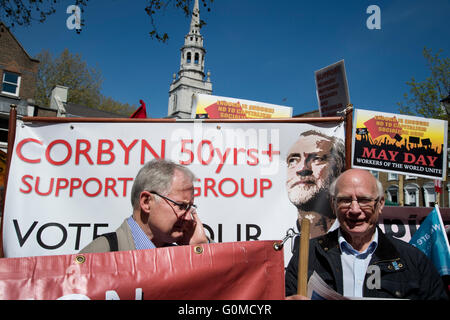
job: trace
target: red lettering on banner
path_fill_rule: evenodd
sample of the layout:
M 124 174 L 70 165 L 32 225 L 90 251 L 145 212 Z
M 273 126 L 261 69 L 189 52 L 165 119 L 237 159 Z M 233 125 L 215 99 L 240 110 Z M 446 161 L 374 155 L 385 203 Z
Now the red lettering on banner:
M 114 145 L 112 141 L 107 139 L 99 139 L 98 143 L 97 164 L 102 165 L 107 165 L 113 163 L 115 159 L 115 155 L 111 152 L 112 150 Z M 104 154 L 109 155 L 109 160 L 102 160 L 103 153 Z M 107 149 L 103 149 L 103 147 L 104 143 L 105 144 L 109 145 Z
M 253 184 L 253 193 L 249 194 L 246 194 L 244 190 L 244 179 L 241 179 L 241 187 L 242 193 L 244 197 L 249 197 L 247 198 L 253 197 L 255 196 L 258 190 L 257 185 L 257 179 L 254 179 Z
M 435 161 L 436 161 L 438 157 L 432 156 L 427 156 L 429 162 L 429 166 L 434 167 L 435 167 Z
M 77 165 L 78 165 L 80 161 L 80 155 L 83 155 L 86 159 L 89 164 L 92 165 L 94 164 L 91 158 L 88 153 L 91 147 L 89 140 L 84 139 L 80 139 L 76 141 L 75 163 Z M 83 144 L 87 147 L 85 149 L 81 149 L 81 144 Z
M 84 194 L 90 197 L 94 197 L 101 193 L 102 187 L 102 185 L 99 179 L 98 178 L 92 177 L 93 178 L 88 178 L 83 185 L 83 190 Z M 98 188 L 96 192 L 92 193 L 90 193 L 88 192 L 86 187 L 89 182 L 92 182 L 90 181 L 94 181 L 98 184 Z
M 143 165 L 145 162 L 145 149 L 149 150 L 155 159 L 164 159 L 165 157 L 165 139 L 161 140 L 161 155 L 158 155 L 148 142 L 146 140 L 142 140 L 141 145 L 141 164 Z
M 404 153 L 404 162 L 410 164 L 410 163 L 414 163 L 415 162 L 415 158 L 414 154 L 408 153 Z
M 128 146 L 127 147 L 121 139 L 119 139 L 117 140 L 119 144 L 123 149 L 125 152 L 124 163 L 125 165 L 129 164 L 129 154 L 131 150 L 136 144 L 138 141 L 138 139 L 133 140 L 133 142 Z
M 216 180 L 212 178 L 204 178 L 202 183 L 202 179 L 196 179 L 196 184 L 197 184 L 194 188 L 194 197 L 198 197 L 202 196 L 206 197 L 211 196 L 217 197 L 222 196 L 227 198 L 232 197 L 236 195 L 240 192 L 244 197 L 249 198 L 254 197 L 258 195 L 262 198 L 264 197 L 264 192 L 272 188 L 272 181 L 269 179 L 261 179 L 253 178 L 252 184 L 253 186 L 253 190 L 245 189 L 246 182 L 245 178 L 235 179 L 228 177 L 220 180 L 216 182 Z
M 197 155 L 202 165 L 207 165 L 210 163 L 214 156 L 214 149 L 212 145 L 211 141 L 207 140 L 202 140 L 199 145 L 197 149 Z M 203 145 L 206 144 L 209 146 L 209 156 L 207 160 L 208 161 L 204 161 L 203 156 Z
M 256 148 L 248 148 L 250 149 L 236 147 L 232 148 L 229 147 L 224 150 L 218 148 L 214 148 L 213 142 L 209 140 L 202 140 L 194 147 L 194 139 L 183 139 L 181 142 L 181 147 L 180 151 L 182 160 L 180 158 L 179 163 L 183 165 L 189 165 L 193 163 L 196 155 L 198 162 L 202 165 L 210 165 L 216 156 L 218 164 L 215 170 L 216 174 L 220 173 L 229 158 L 230 158 L 229 163 L 235 166 L 241 164 L 246 164 L 251 166 L 255 166 L 259 164 L 259 150 Z M 280 151 L 274 150 L 272 144 L 268 144 L 267 150 L 263 150 L 262 154 L 269 156 L 269 161 L 273 161 L 273 157 L 280 154 Z M 232 156 L 230 157 L 231 152 L 232 152 Z
M 113 192 L 116 197 L 118 197 L 118 195 L 115 189 L 116 184 L 116 180 L 113 178 L 106 178 L 105 181 L 105 189 L 104 194 L 106 198 L 108 195 L 108 190 L 111 190 Z M 111 182 L 111 186 L 110 184 Z
M 386 152 L 385 150 L 381 150 L 379 154 L 378 155 L 377 159 L 382 159 L 387 161 L 388 159 L 387 154 L 386 156 Z
M 68 179 L 63 178 L 59 178 L 56 180 L 55 195 L 57 198 L 59 195 L 59 191 L 60 189 L 64 189 L 68 187 L 69 186 L 69 182 Z M 60 183 L 63 182 L 63 184 Z
M 72 153 L 72 149 L 70 145 L 67 141 L 60 139 L 51 142 L 46 149 L 45 155 L 46 159 L 49 163 L 54 165 L 57 166 L 62 165 L 68 162 L 71 157 Z M 67 150 L 67 154 L 65 158 L 60 161 L 56 161 L 54 160 L 50 157 L 51 153 L 51 149 L 57 144 L 61 144 L 65 146 Z
M 280 153 L 280 151 L 276 151 L 272 150 L 272 144 L 269 144 L 269 147 L 267 151 L 262 151 L 262 154 L 265 154 L 269 156 L 269 161 L 272 162 L 272 156 L 275 155 L 279 155 Z
M 42 196 L 46 196 L 50 194 L 52 194 L 51 193 L 53 189 L 54 178 L 51 178 L 50 181 L 49 190 L 46 192 L 41 192 L 39 191 L 40 177 L 36 177 L 36 179 L 35 190 L 37 194 Z
M 30 175 L 24 175 L 21 180 L 22 180 L 22 183 L 26 185 L 28 188 L 29 189 L 24 189 L 20 188 L 19 191 L 26 194 L 26 193 L 30 193 L 32 190 L 32 186 L 25 180 L 30 178 L 32 179 L 34 178 Z
M 254 166 L 258 165 L 259 161 L 258 156 L 258 150 L 256 149 L 249 149 L 247 153 L 250 158 L 253 159 L 253 162 L 251 162 L 248 160 L 247 159 L 247 164 L 253 166 Z M 256 152 L 256 155 L 253 154 Z
M 70 189 L 69 196 L 71 197 L 73 196 L 73 192 L 75 189 L 79 189 L 82 185 L 82 183 L 81 179 L 77 178 L 72 178 L 70 181 Z M 78 183 L 76 186 L 74 182 L 76 182 Z
M 397 151 L 393 151 L 389 150 L 388 153 L 389 153 L 391 158 L 390 157 L 390 161 L 396 161 L 396 156 L 397 156 L 399 152 Z
M 228 148 L 226 149 L 224 154 L 222 156 L 222 153 L 220 149 L 219 148 L 215 148 L 215 150 L 219 157 L 220 161 L 220 162 L 217 168 L 216 169 L 215 173 L 219 174 L 223 166 L 230 151 L 230 148 Z
M 225 197 L 231 197 L 237 194 L 239 187 L 237 183 L 234 179 L 230 178 L 225 178 L 220 181 L 218 188 L 220 194 Z M 231 181 L 234 186 L 234 190 L 232 193 L 228 194 L 225 193 L 222 189 L 223 183 L 227 181 Z M 243 180 L 242 178 L 241 180 Z
M 218 197 L 218 196 L 217 192 L 213 189 L 215 185 L 215 180 L 211 178 L 205 178 L 205 188 L 204 196 L 207 197 L 207 192 L 209 189 L 213 192 L 216 197 Z M 208 184 L 211 182 L 212 182 L 212 184 Z
M 246 150 L 243 148 L 238 148 L 240 149 L 234 148 L 234 165 L 237 165 L 238 161 L 238 156 L 239 152 L 244 152 L 245 154 Z
M 423 155 L 419 155 L 419 156 L 416 162 L 414 163 L 416 164 L 423 165 L 427 165 L 427 161 L 426 163 L 425 158 Z
M 376 150 L 377 149 L 372 148 L 369 152 L 369 150 L 366 146 L 365 148 L 364 146 L 363 151 L 362 157 L 365 158 L 376 158 L 375 154 Z
M 193 144 L 193 140 L 191 139 L 184 139 L 182 140 L 181 141 L 181 153 L 187 153 L 189 156 L 189 160 L 183 161 L 180 160 L 180 164 L 184 165 L 188 165 L 192 163 L 194 159 L 194 153 L 190 150 L 185 148 L 187 143 Z
M 272 181 L 269 179 L 262 178 L 260 182 L 260 197 L 263 198 L 264 196 L 264 190 L 269 189 L 272 187 Z M 265 187 L 265 183 L 266 181 L 267 185 Z
M 127 182 L 132 181 L 135 179 L 133 178 L 122 178 L 121 177 L 117 178 L 118 181 L 122 181 L 123 183 L 123 191 L 122 196 L 125 197 L 126 197 L 127 186 Z
M 54 194 L 55 197 L 62 196 L 65 190 L 65 195 L 70 197 L 79 196 L 79 192 L 80 192 L 89 197 L 95 197 L 103 193 L 104 197 L 112 196 L 119 197 L 119 192 L 121 192 L 121 196 L 126 197 L 127 195 L 128 183 L 134 180 L 134 178 L 128 177 L 117 177 L 119 178 L 106 177 L 104 181 L 95 177 L 91 177 L 84 180 L 77 178 L 48 178 L 48 180 L 43 183 L 41 177 L 38 176 L 34 177 L 31 175 L 24 175 L 21 180 L 23 185 L 19 189 L 19 191 L 25 194 L 29 194 L 33 191 L 40 196 L 48 196 Z M 122 183 L 122 190 L 120 188 Z
M 50 141 L 44 150 L 45 159 L 48 163 L 56 166 L 60 166 L 66 164 L 71 160 L 73 151 L 75 152 L 74 161 L 74 165 L 79 165 L 83 156 L 89 165 L 105 165 L 112 164 L 115 160 L 117 154 L 113 152 L 115 142 L 109 139 L 97 139 L 97 157 L 91 156 L 90 152 L 95 152 L 90 141 L 86 139 L 77 139 L 73 148 L 68 141 L 61 139 Z M 32 158 L 26 155 L 24 147 L 27 143 L 34 143 L 45 147 L 43 142 L 37 139 L 31 138 L 27 138 L 18 142 L 15 150 L 18 158 L 24 162 L 29 163 L 40 163 L 43 159 L 42 155 L 36 158 Z M 157 159 L 165 159 L 165 142 L 164 138 L 161 142 L 160 154 L 159 155 L 147 140 L 141 140 L 140 159 L 141 164 L 145 164 L 145 155 L 146 151 L 150 151 L 151 155 Z M 128 146 L 120 138 L 116 141 L 121 147 L 124 153 L 124 164 L 128 166 L 130 159 L 130 153 L 139 140 L 135 139 Z M 55 146 L 60 149 L 57 155 L 62 158 L 61 153 L 66 155 L 61 159 L 55 158 L 56 153 L 52 151 Z M 92 161 L 96 158 L 96 162 Z
M 16 153 L 19 158 L 20 159 L 25 162 L 32 163 L 40 163 L 41 159 L 31 159 L 24 157 L 22 153 L 22 149 L 23 145 L 29 142 L 32 142 L 37 143 L 41 145 L 43 145 L 44 144 L 40 141 L 36 139 L 30 138 L 28 138 L 23 140 L 18 143 L 16 149 Z

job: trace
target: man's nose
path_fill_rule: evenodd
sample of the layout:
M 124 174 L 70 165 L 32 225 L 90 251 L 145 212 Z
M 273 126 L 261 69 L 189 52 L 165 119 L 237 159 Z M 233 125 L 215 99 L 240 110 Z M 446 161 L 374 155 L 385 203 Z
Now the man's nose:
M 312 174 L 311 166 L 309 161 L 301 160 L 297 163 L 296 168 L 296 174 L 300 176 L 308 176 Z
M 361 210 L 361 208 L 358 201 L 356 199 L 352 199 L 350 206 L 351 211 L 356 212 L 360 212 Z
M 178 219 L 187 220 L 193 220 L 192 213 L 193 208 L 189 208 L 191 209 L 187 210 L 183 213 L 178 216 L 180 218 Z

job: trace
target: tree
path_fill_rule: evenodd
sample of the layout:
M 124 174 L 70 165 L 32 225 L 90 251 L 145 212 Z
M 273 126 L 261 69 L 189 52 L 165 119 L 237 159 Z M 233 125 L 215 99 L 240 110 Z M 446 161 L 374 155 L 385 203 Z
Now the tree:
M 174 5 L 175 8 L 182 10 L 185 16 L 188 17 L 192 15 L 192 2 L 195 0 L 148 0 L 148 4 L 145 8 L 145 10 L 150 19 L 151 23 L 153 29 L 149 33 L 152 39 L 157 39 L 158 41 L 165 42 L 169 39 L 168 33 L 160 33 L 157 29 L 154 17 L 158 10 L 164 9 L 170 4 Z M 207 11 L 210 11 L 210 4 L 212 4 L 214 0 L 201 0 L 202 5 L 207 8 Z M 204 20 L 200 19 L 200 28 L 207 23 Z
M 431 74 L 425 81 L 420 82 L 416 81 L 414 77 L 410 81 L 405 83 L 410 87 L 410 96 L 406 92 L 404 95 L 405 103 L 398 103 L 400 113 L 405 114 L 422 116 L 426 118 L 444 119 L 448 118 L 446 111 L 441 109 L 440 100 L 448 96 L 450 88 L 450 58 L 440 58 L 440 54 L 442 53 L 442 49 L 435 54 L 432 53 L 432 49 L 423 48 L 423 54 L 427 62 L 427 66 L 429 67 Z
M 16 25 L 31 25 L 32 21 L 37 21 L 41 23 L 45 22 L 46 18 L 56 12 L 56 3 L 61 0 L 0 0 L 0 19 L 9 27 L 13 27 Z M 144 9 L 149 17 L 152 29 L 149 33 L 151 38 L 165 43 L 169 38 L 167 33 L 158 31 L 155 21 L 155 17 L 159 11 L 164 10 L 170 5 L 183 12 L 187 17 L 192 14 L 193 0 L 148 0 Z M 89 0 L 75 0 L 75 4 L 84 12 L 87 7 Z M 201 2 L 210 12 L 210 5 L 215 0 L 201 0 Z M 84 15 L 81 16 L 81 26 L 85 25 Z M 200 26 L 206 24 L 204 20 L 200 20 Z
M 40 61 L 37 79 L 37 87 L 35 99 L 38 105 L 49 106 L 51 92 L 56 85 L 60 85 L 69 87 L 68 102 L 79 104 L 98 109 L 122 114 L 127 116 L 133 112 L 136 107 L 128 104 L 123 104 L 101 94 L 102 79 L 101 72 L 93 68 L 88 67 L 79 54 L 74 55 L 65 49 L 60 56 L 54 59 L 48 51 L 44 50 L 38 54 L 36 58 Z

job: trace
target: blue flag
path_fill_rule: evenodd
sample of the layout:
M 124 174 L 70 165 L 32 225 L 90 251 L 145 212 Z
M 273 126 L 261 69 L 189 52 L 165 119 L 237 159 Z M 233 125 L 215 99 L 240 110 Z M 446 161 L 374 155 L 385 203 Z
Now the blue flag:
M 418 248 L 427 255 L 427 256 L 433 263 L 441 276 L 448 275 L 450 274 L 450 252 L 448 240 L 438 207 L 436 206 L 426 218 L 412 237 L 409 243 Z

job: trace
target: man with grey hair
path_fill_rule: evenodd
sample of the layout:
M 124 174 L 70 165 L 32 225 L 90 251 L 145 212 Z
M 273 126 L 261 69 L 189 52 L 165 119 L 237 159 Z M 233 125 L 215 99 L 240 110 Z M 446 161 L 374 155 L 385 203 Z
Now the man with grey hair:
M 205 234 L 203 226 L 197 214 L 194 202 L 194 191 L 193 182 L 195 178 L 193 173 L 187 168 L 168 160 L 159 160 L 155 159 L 145 164 L 139 171 L 134 181 L 131 192 L 131 202 L 133 209 L 133 214 L 125 220 L 116 231 L 99 237 L 85 247 L 81 252 L 85 253 L 157 248 L 172 245 L 188 245 L 206 243 L 210 242 Z
M 332 181 L 341 173 L 344 168 L 345 147 L 342 139 L 333 136 L 329 136 L 321 132 L 314 130 L 309 130 L 301 133 L 297 141 L 291 146 L 286 160 L 287 164 L 287 177 L 286 186 L 289 199 L 298 209 L 298 216 L 297 225 L 304 217 L 311 219 L 311 237 L 315 237 L 323 234 L 328 231 L 335 221 L 335 217 L 330 207 L 329 200 L 328 188 Z
M 436 299 L 448 300 L 443 283 L 435 267 L 425 254 L 415 247 L 401 240 L 385 234 L 377 225 L 385 203 L 382 185 L 369 171 L 360 169 L 349 169 L 340 175 L 330 186 L 332 208 L 336 215 L 340 225 L 338 229 L 311 240 L 309 246 L 309 253 L 308 278 L 315 272 L 326 284 L 339 293 L 347 297 L 356 297 L 395 298 L 421 300 Z M 290 261 L 285 274 L 285 286 L 288 299 L 305 299 L 306 297 L 297 295 L 297 282 L 299 251 L 297 247 Z

